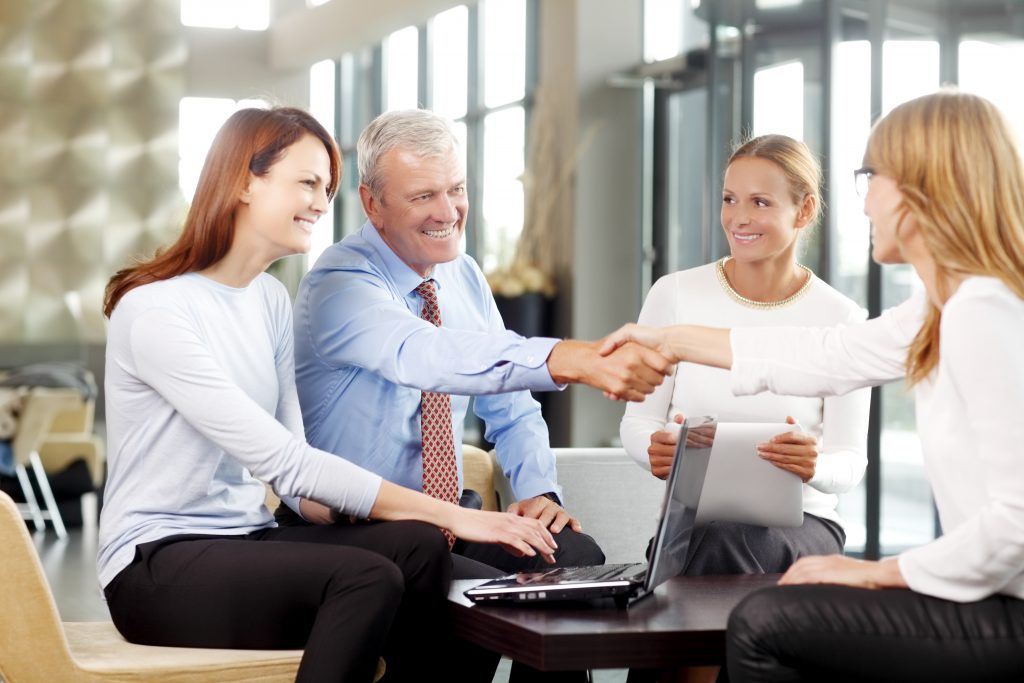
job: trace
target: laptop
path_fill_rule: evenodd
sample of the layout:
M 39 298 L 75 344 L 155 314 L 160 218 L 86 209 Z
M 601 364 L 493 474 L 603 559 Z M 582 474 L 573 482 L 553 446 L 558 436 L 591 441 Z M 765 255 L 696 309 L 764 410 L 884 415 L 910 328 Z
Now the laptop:
M 556 568 L 519 573 L 483 582 L 463 592 L 469 600 L 479 603 L 525 603 L 612 598 L 620 608 L 646 596 L 667 579 L 681 574 L 689 557 L 693 530 L 698 524 L 717 519 L 767 525 L 778 521 L 784 526 L 799 526 L 802 522 L 802 491 L 799 477 L 775 467 L 757 456 L 756 444 L 794 427 L 784 423 L 719 423 L 712 416 L 686 420 L 682 425 L 648 561 L 644 563 Z M 764 465 L 786 476 L 766 471 Z

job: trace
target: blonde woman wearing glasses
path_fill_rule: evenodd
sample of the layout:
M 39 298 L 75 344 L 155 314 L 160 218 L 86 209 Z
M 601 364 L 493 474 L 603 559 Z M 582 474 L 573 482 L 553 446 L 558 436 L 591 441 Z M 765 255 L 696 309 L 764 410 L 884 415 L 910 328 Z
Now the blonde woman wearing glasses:
M 910 263 L 924 283 L 925 292 L 863 324 L 829 329 L 783 328 L 764 330 L 681 327 L 657 329 L 626 326 L 609 341 L 640 340 L 676 359 L 731 369 L 733 391 L 745 395 L 765 390 L 800 395 L 835 395 L 857 388 L 903 380 L 913 387 L 926 470 L 939 513 L 944 535 L 927 544 L 877 562 L 834 555 L 800 559 L 781 577 L 782 586 L 755 593 L 737 607 L 729 620 L 728 669 L 732 681 L 849 680 L 954 681 L 1023 679 L 1024 665 L 1024 387 L 1024 177 L 1019 150 L 1005 120 L 991 103 L 973 95 L 944 91 L 906 102 L 877 122 L 867 143 L 862 174 L 868 182 L 864 208 L 872 223 L 873 258 L 880 263 Z

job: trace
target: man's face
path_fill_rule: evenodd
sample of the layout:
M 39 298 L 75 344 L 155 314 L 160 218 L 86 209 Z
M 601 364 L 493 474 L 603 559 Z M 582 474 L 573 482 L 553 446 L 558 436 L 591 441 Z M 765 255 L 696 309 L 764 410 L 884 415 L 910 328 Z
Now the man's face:
M 436 264 L 450 261 L 458 257 L 468 208 L 464 170 L 455 149 L 439 156 L 422 157 L 406 148 L 396 147 L 384 154 L 380 163 L 384 180 L 382 196 L 374 197 L 364 185 L 360 187 L 361 200 L 368 217 L 384 241 L 404 263 L 426 279 Z

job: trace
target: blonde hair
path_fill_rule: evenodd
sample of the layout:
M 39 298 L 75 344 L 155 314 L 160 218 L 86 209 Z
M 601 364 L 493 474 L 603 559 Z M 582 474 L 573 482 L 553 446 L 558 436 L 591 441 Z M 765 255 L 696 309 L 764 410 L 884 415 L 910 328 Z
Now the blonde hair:
M 772 162 L 778 166 L 786 179 L 793 202 L 799 207 L 809 196 L 814 198 L 814 209 L 807 226 L 813 226 L 820 215 L 822 207 L 820 187 L 822 182 L 822 169 L 817 159 L 803 142 L 784 135 L 770 134 L 752 138 L 740 144 L 734 151 L 728 161 L 726 168 L 739 158 L 759 158 Z
M 1016 294 L 1024 299 L 1024 169 L 1015 139 L 1004 117 L 992 103 L 978 96 L 951 90 L 945 90 L 903 103 L 877 122 L 870 134 L 863 165 L 894 179 L 903 197 L 896 234 L 907 215 L 913 216 L 936 267 L 936 281 L 941 285 L 950 274 L 996 277 Z M 927 377 L 938 363 L 941 310 L 933 305 L 908 352 L 907 371 L 911 385 Z

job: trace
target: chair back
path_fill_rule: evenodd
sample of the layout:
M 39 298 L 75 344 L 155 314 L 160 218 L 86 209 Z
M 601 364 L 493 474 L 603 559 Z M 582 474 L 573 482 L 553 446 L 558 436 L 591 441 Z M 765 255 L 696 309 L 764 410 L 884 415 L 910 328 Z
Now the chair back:
M 8 495 L 0 492 L 0 592 L 0 677 L 10 683 L 50 680 L 75 680 L 76 671 L 56 604 L 29 533 L 16 505 Z
M 494 476 L 496 469 L 495 459 L 493 452 L 489 453 L 473 445 L 463 444 L 462 448 L 463 482 L 464 488 L 476 491 L 482 497 L 482 510 L 497 511 L 498 505 L 495 491 Z
M 83 399 L 80 393 L 74 389 L 50 388 L 33 388 L 26 398 L 18 422 L 18 427 L 13 440 L 13 450 L 16 462 L 24 466 L 28 463 L 31 453 L 38 452 L 39 446 L 45 439 L 55 418 L 61 413 L 81 406 Z

